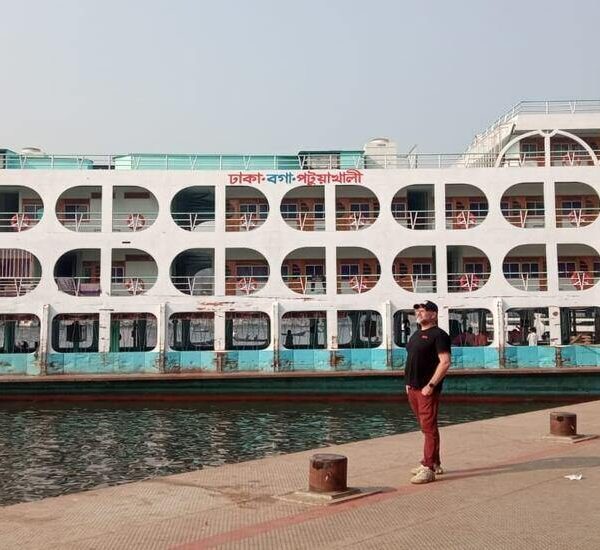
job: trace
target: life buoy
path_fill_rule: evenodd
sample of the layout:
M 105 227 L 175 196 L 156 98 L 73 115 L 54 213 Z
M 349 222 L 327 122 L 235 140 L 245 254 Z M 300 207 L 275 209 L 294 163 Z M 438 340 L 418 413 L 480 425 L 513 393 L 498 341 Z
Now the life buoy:
M 127 218 L 127 225 L 131 230 L 136 231 L 141 228 L 145 226 L 146 222 L 145 218 L 142 214 L 138 213 L 130 213 Z
M 139 278 L 128 278 L 125 282 L 125 287 L 130 294 L 135 295 L 143 293 L 145 289 L 145 284 L 143 280 Z
M 478 288 L 480 282 L 479 278 L 476 274 L 472 273 L 466 273 L 460 276 L 459 282 L 460 288 L 471 291 Z
M 594 280 L 590 272 L 574 271 L 571 276 L 570 279 L 574 287 L 578 290 L 583 290 L 592 287 L 594 284 Z
M 255 212 L 243 212 L 240 220 L 239 225 L 241 229 L 248 231 L 257 226 L 257 222 L 255 220 Z
M 17 213 L 11 217 L 10 222 L 11 227 L 19 231 L 26 229 L 31 225 L 31 218 L 27 214 Z
M 237 288 L 242 291 L 248 294 L 257 290 L 257 285 L 255 279 L 251 277 L 240 277 L 237 282 Z
M 460 226 L 466 229 L 471 225 L 476 225 L 477 221 L 475 215 L 470 211 L 460 211 L 456 217 L 456 225 Z
M 363 276 L 353 276 L 349 281 L 350 286 L 354 291 L 358 293 L 362 293 L 364 290 L 368 290 L 368 286 L 363 282 Z
M 589 216 L 583 214 L 582 209 L 573 209 L 568 215 L 569 222 L 573 225 L 578 227 L 584 224 L 588 224 L 591 220 Z

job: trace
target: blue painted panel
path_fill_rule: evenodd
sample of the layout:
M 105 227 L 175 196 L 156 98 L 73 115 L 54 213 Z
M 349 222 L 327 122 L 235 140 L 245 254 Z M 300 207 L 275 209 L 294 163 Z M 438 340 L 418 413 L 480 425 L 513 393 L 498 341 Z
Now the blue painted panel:
M 558 348 L 560 349 L 562 365 L 566 367 L 600 367 L 600 346 L 588 345 L 568 345 Z
M 274 372 L 274 352 L 271 350 L 259 350 L 259 360 L 258 362 L 259 370 L 264 371 L 269 371 Z
M 351 352 L 350 359 L 351 363 L 350 367 L 352 371 L 359 370 L 370 370 L 372 365 L 371 360 L 371 349 L 352 349 Z
M 47 361 L 47 374 L 63 374 L 64 370 L 64 353 L 49 353 Z
M 113 365 L 106 361 L 105 353 L 65 353 L 63 356 L 63 374 L 105 374 L 114 372 Z
M 334 351 L 334 358 L 333 362 L 334 366 L 334 370 L 339 371 L 351 370 L 352 366 L 352 349 L 339 349 Z
M 392 351 L 392 369 L 397 370 L 401 370 L 405 368 L 407 352 L 405 348 L 394 348 Z
M 329 371 L 333 369 L 330 362 L 331 356 L 331 351 L 323 349 L 319 349 L 314 351 L 314 364 L 315 370 L 324 371 Z
M 387 350 L 384 348 L 375 348 L 370 350 L 371 352 L 371 370 L 388 370 L 387 361 Z
M 105 354 L 104 359 L 106 372 L 110 372 L 127 374 L 134 373 L 159 373 L 159 354 L 156 352 L 112 352 Z
M 495 368 L 499 368 L 499 353 L 497 348 L 491 347 L 452 347 L 451 354 L 451 368 L 456 369 L 472 369 Z
M 258 350 L 242 350 L 237 352 L 238 356 L 237 363 L 237 371 L 256 371 L 260 370 L 259 364 L 259 360 L 260 356 Z
M 217 369 L 216 364 L 216 354 L 212 351 L 183 351 L 179 353 L 179 366 L 181 371 L 209 371 L 216 372 Z
M 0 375 L 39 375 L 39 368 L 37 364 L 35 353 L 28 353 L 14 354 L 4 353 L 0 355 Z
M 547 368 L 556 366 L 556 348 L 549 346 L 507 346 L 505 349 L 505 364 L 506 368 L 531 368 L 542 367 Z

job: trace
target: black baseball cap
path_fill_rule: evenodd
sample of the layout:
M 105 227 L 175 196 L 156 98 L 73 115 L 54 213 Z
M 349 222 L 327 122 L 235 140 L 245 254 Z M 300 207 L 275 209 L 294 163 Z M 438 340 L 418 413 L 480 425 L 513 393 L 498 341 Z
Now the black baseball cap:
M 438 312 L 438 307 L 435 303 L 428 300 L 422 303 L 418 303 L 413 305 L 413 309 L 418 309 L 422 308 L 426 310 L 427 311 Z

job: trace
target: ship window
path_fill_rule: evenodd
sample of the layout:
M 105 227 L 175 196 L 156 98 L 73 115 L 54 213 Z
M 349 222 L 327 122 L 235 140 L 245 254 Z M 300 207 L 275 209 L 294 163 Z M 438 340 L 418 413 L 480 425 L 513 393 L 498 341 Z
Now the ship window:
M 548 313 L 548 308 L 516 308 L 507 310 L 505 314 L 505 320 L 506 342 L 511 345 L 518 345 L 527 346 L 528 342 L 527 337 L 531 328 L 535 328 L 536 333 L 538 340 L 537 345 L 544 345 L 549 344 Z
M 189 313 L 175 313 L 170 316 L 168 330 L 168 339 L 169 347 L 176 351 L 207 351 L 214 350 L 214 313 L 209 313 L 191 312 Z
M 561 322 L 561 341 L 563 345 L 595 345 L 600 344 L 600 307 L 589 307 L 585 308 L 560 308 Z
M 267 348 L 270 342 L 270 320 L 268 315 L 263 312 L 227 312 L 225 319 L 225 338 L 227 350 L 258 350 Z
M 449 332 L 452 346 L 463 347 L 481 347 L 490 345 L 494 337 L 494 331 L 493 316 L 490 310 L 484 309 L 449 309 Z
M 284 219 L 287 218 L 294 218 L 297 216 L 298 210 L 297 204 L 292 203 L 288 203 L 286 204 L 282 204 L 281 207 L 281 212 Z
M 412 263 L 412 274 L 418 276 L 422 278 L 430 278 L 432 271 L 432 265 L 428 263 Z
M 44 208 L 42 202 L 35 199 L 23 199 L 22 207 L 22 211 L 30 217 L 38 220 L 42 218 Z
M 89 202 L 76 203 L 70 202 L 64 205 L 64 212 L 61 221 L 73 221 L 77 220 L 84 221 L 89 221 L 89 210 L 90 212 Z
M 27 353 L 32 353 L 38 350 L 40 337 L 40 322 L 38 317 L 34 315 L 19 314 L 13 315 L 0 315 L 0 354 Z
M 150 351 L 155 348 L 157 341 L 157 323 L 155 315 L 144 313 L 128 313 L 124 314 L 111 314 L 110 337 L 110 352 L 145 352 Z
M 563 211 L 576 210 L 580 209 L 582 208 L 582 204 L 581 200 L 570 200 L 568 201 L 562 201 L 562 207 Z
M 288 312 L 283 315 L 281 321 L 281 327 L 280 339 L 283 347 L 287 349 L 325 349 L 327 345 L 326 322 L 326 312 L 320 311 L 303 311 L 301 312 Z
M 315 203 L 314 205 L 315 219 L 324 219 L 325 215 L 325 207 L 323 203 Z
M 484 201 L 470 201 L 469 206 L 470 211 L 471 211 L 478 214 L 478 215 L 483 216 L 487 215 L 488 210 L 488 206 L 486 202 Z
M 405 218 L 406 216 L 407 207 L 405 202 L 393 202 L 392 205 L 392 213 L 395 218 Z M 448 209 L 448 204 L 447 207 Z
M 575 262 L 558 262 L 558 271 L 559 277 L 570 277 L 576 270 L 576 266 Z
M 350 206 L 350 211 L 352 212 L 356 212 L 367 213 L 370 211 L 370 207 L 368 203 L 351 203 Z
M 527 200 L 526 203 L 526 208 L 530 214 L 536 214 L 540 215 L 544 213 L 544 204 L 543 200 Z
M 370 310 L 356 310 L 352 311 L 338 311 L 338 347 L 343 349 L 352 348 L 373 348 L 381 345 L 382 339 L 382 320 L 381 316 L 378 312 Z
M 359 274 L 359 265 L 357 264 L 341 264 L 340 269 L 340 275 L 343 277 L 349 277 L 354 276 Z
M 485 267 L 483 263 L 477 262 L 478 263 L 471 262 L 468 262 L 464 264 L 464 266 L 465 273 L 481 274 L 485 273 Z
M 91 353 L 98 352 L 99 322 L 99 318 L 98 314 L 61 314 L 54 317 L 52 321 L 52 346 L 55 351 L 59 353 L 73 353 L 82 352 Z
M 414 311 L 415 310 L 402 310 L 395 312 L 393 319 L 394 342 L 397 347 L 405 347 L 410 337 L 418 328 Z
M 260 265 L 244 265 L 242 266 L 236 266 L 236 277 L 268 277 L 268 266 Z

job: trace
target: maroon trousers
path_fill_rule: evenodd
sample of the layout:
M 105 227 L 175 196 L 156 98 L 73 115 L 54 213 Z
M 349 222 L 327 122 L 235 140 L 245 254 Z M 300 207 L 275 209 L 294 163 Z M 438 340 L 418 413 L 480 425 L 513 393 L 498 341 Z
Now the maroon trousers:
M 435 465 L 440 465 L 440 438 L 438 429 L 437 420 L 439 405 L 440 392 L 435 392 L 428 396 L 423 396 L 420 389 L 408 387 L 408 399 L 411 407 L 419 423 L 421 430 L 424 435 L 424 455 L 421 464 L 429 468 L 434 469 Z

